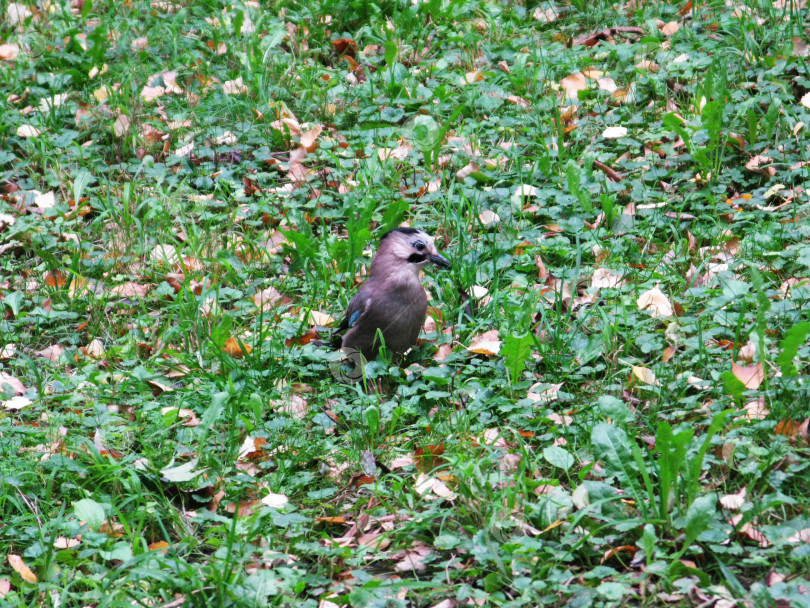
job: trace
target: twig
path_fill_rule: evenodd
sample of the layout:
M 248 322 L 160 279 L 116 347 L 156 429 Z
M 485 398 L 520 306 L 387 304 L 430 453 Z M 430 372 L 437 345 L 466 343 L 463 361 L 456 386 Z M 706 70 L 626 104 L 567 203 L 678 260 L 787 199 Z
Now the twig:
M 623 180 L 623 176 L 617 173 L 617 172 L 598 160 L 593 160 L 593 166 L 594 166 L 606 174 L 609 179 L 614 182 L 619 182 Z

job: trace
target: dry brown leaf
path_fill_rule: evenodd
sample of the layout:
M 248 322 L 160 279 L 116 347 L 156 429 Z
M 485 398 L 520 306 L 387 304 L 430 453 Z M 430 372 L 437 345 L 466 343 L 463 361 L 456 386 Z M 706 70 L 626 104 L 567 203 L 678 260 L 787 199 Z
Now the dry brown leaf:
M 466 166 L 460 169 L 456 173 L 456 181 L 462 181 L 472 173 L 480 170 L 477 164 L 473 162 L 469 162 Z
M 772 177 L 776 172 L 776 168 L 769 163 L 773 163 L 773 158 L 765 155 L 756 155 L 746 163 L 745 168 L 749 170 L 760 174 L 766 177 Z M 810 102 L 809 92 L 806 96 Z M 802 99 L 804 103 L 804 96 Z
M 740 366 L 733 362 L 731 370 L 734 376 L 744 384 L 747 389 L 755 390 L 760 386 L 764 379 L 764 370 L 761 362 L 753 366 Z
M 23 138 L 34 138 L 39 136 L 42 132 L 41 130 L 31 125 L 26 124 L 18 127 L 16 131 L 17 136 Z
M 791 544 L 810 543 L 810 528 L 803 528 L 794 534 L 786 538 L 785 541 Z
M 21 381 L 15 377 L 5 372 L 0 371 L 0 387 L 7 385 L 13 389 L 16 395 L 21 395 L 25 393 L 25 387 Z
M 244 95 L 248 93 L 248 87 L 244 83 L 241 76 L 233 80 L 227 81 L 222 85 L 223 93 L 227 95 Z
M 662 25 L 659 25 L 659 29 L 661 33 L 668 37 L 672 36 L 674 34 L 680 30 L 680 26 L 676 21 L 672 21 Z
M 60 536 L 55 539 L 53 544 L 54 548 L 59 549 L 71 549 L 81 544 L 80 540 L 76 538 L 69 538 Z
M 532 14 L 533 19 L 547 23 L 552 23 L 559 17 L 560 9 L 555 7 L 537 7 Z
M 46 285 L 50 287 L 57 287 L 59 288 L 67 286 L 67 279 L 65 274 L 58 270 L 56 271 L 46 271 L 43 275 L 43 279 Z
M 488 209 L 486 209 L 479 214 L 479 219 L 484 226 L 489 226 L 497 223 L 501 220 L 498 214 Z
M 467 348 L 470 352 L 492 356 L 498 354 L 500 350 L 501 342 L 498 338 L 498 330 L 493 329 L 477 335 L 473 337 L 471 345 Z
M 552 384 L 550 385 L 543 383 L 537 383 L 528 388 L 527 398 L 531 400 L 535 403 L 548 403 L 556 400 L 563 383 Z
M 18 44 L 14 43 L 6 43 L 4 44 L 0 44 L 0 60 L 11 61 L 15 60 L 18 57 L 20 48 Z
M 273 508 L 280 509 L 287 505 L 289 501 L 288 497 L 283 494 L 270 493 L 261 499 L 262 504 L 269 507 Z
M 597 268 L 594 272 L 591 281 L 591 287 L 598 288 L 618 288 L 626 284 L 621 275 L 605 268 Z
M 420 571 L 426 568 L 424 561 L 432 552 L 430 548 L 425 545 L 421 544 L 414 548 L 397 554 L 398 561 L 395 565 L 395 571 L 400 572 Z
M 575 101 L 578 99 L 578 92 L 583 91 L 588 89 L 588 78 L 582 73 L 577 73 L 567 76 L 561 80 L 560 85 L 566 93 L 567 100 Z
M 475 71 L 466 73 L 460 80 L 460 85 L 467 85 L 471 84 L 475 82 L 479 82 L 483 80 L 482 69 L 480 69 Z
M 642 293 L 637 300 L 637 305 L 640 310 L 646 310 L 651 312 L 654 318 L 668 318 L 674 315 L 674 309 L 672 304 L 665 294 L 656 286 L 646 292 Z
M 308 153 L 312 153 L 316 151 L 319 145 L 317 140 L 323 130 L 323 126 L 319 124 L 315 126 L 308 131 L 302 134 L 300 138 L 300 144 L 305 148 Z
M 274 286 L 270 286 L 254 295 L 253 300 L 254 304 L 258 307 L 261 307 L 265 311 L 269 310 L 275 307 L 278 302 L 282 299 L 282 295 L 280 293 Z
M 61 356 L 64 350 L 63 346 L 56 344 L 39 351 L 34 351 L 34 355 L 47 359 L 53 362 L 57 362 Z
M 119 138 L 123 137 L 130 129 L 130 120 L 127 116 L 123 114 L 119 114 L 115 120 L 112 127 L 114 135 Z
M 110 295 L 128 298 L 142 298 L 146 296 L 152 288 L 153 284 L 141 284 L 130 281 L 116 286 L 109 290 Z
M 165 416 L 169 411 L 178 410 L 178 419 L 186 419 L 182 424 L 182 426 L 189 427 L 196 427 L 200 425 L 200 421 L 193 410 L 186 408 L 178 408 L 172 406 L 161 408 L 161 414 Z
M 86 346 L 84 350 L 84 354 L 90 357 L 95 358 L 102 358 L 106 353 L 105 349 L 102 342 L 98 339 L 94 339 Z
M 18 395 L 4 401 L 0 401 L 0 403 L 5 409 L 10 410 L 20 410 L 26 407 L 32 403 L 33 401 L 23 396 Z
M 634 66 L 640 70 L 646 70 L 655 73 L 659 70 L 659 66 L 654 61 L 648 60 L 642 60 Z
M 764 396 L 758 399 L 747 403 L 744 408 L 745 410 L 745 419 L 749 421 L 756 420 L 763 420 L 768 416 L 769 410 L 765 404 Z

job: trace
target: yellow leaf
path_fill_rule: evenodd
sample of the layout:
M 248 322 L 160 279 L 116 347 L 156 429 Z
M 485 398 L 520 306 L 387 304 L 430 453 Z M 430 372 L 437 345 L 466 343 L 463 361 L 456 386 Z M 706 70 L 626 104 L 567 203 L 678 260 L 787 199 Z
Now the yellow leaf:
M 632 370 L 634 375 L 642 382 L 648 385 L 656 386 L 660 386 L 660 383 L 657 379 L 654 372 L 648 368 L 640 366 L 632 366 Z
M 19 555 L 9 554 L 8 559 L 9 563 L 14 570 L 27 582 L 34 584 L 38 582 L 36 575 L 31 570 L 23 561 Z

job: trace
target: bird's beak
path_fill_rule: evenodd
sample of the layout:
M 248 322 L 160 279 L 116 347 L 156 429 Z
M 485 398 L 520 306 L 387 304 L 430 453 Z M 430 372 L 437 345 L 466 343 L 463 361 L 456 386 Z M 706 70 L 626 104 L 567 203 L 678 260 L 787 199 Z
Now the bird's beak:
M 428 256 L 429 261 L 438 266 L 446 268 L 450 268 L 451 264 L 449 260 L 437 253 L 438 254 L 432 254 Z

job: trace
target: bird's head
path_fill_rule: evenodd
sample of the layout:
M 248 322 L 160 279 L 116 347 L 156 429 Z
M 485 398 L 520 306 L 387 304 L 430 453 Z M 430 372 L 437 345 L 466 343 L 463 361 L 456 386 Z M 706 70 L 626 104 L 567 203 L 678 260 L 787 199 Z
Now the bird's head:
M 415 275 L 420 268 L 430 262 L 438 266 L 447 268 L 451 266 L 450 262 L 438 252 L 432 237 L 418 229 L 410 228 L 397 228 L 388 232 L 382 237 L 376 254 L 372 262 L 370 273 L 381 272 L 387 274 L 392 270 L 403 270 L 411 267 Z

